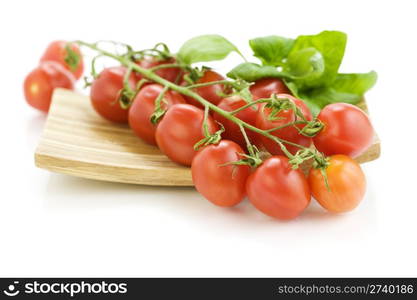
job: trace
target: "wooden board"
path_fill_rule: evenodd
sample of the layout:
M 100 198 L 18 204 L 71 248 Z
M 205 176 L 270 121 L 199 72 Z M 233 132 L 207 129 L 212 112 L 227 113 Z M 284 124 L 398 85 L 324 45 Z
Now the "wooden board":
M 191 174 L 190 169 L 172 162 L 155 147 L 145 143 L 135 136 L 127 125 L 114 124 L 103 119 L 93 110 L 88 97 L 74 92 L 62 89 L 56 89 L 54 93 L 52 103 L 40 142 L 35 153 L 35 162 L 37 166 L 51 171 L 86 178 L 115 182 L 150 185 L 171 186 L 192 186 Z M 380 144 L 376 137 L 374 142 L 368 151 L 357 159 L 361 163 L 379 158 L 380 152 Z M 308 168 L 307 164 L 304 169 Z

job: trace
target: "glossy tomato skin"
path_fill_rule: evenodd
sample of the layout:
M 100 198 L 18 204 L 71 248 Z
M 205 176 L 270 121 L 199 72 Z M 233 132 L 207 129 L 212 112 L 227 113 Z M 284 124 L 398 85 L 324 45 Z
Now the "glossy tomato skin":
M 324 124 L 324 128 L 313 138 L 314 144 L 318 150 L 327 155 L 340 154 L 344 154 L 353 158 L 358 156 L 367 150 L 372 143 L 374 135 L 374 131 L 371 123 L 367 115 L 360 109 L 353 105 L 345 103 L 336 103 L 328 105 L 322 109 L 317 118 Z
M 193 91 L 200 95 L 204 99 L 216 105 L 223 99 L 222 95 L 225 91 L 224 85 L 220 84 L 211 85 L 194 89 Z M 225 78 L 217 72 L 210 70 L 206 70 L 203 76 L 197 80 L 196 84 L 206 83 L 216 81 L 224 80 Z M 203 105 L 193 98 L 185 96 L 186 100 L 189 103 L 198 107 L 203 108 Z
M 283 110 L 278 113 L 277 119 L 272 121 L 267 120 L 271 110 L 265 107 L 265 104 L 262 104 L 259 109 L 258 115 L 256 121 L 256 126 L 261 129 L 266 130 L 281 126 L 295 121 L 296 117 L 293 110 Z M 290 126 L 273 131 L 272 130 L 271 134 L 288 141 L 307 147 L 311 146 L 312 138 L 301 135 L 295 127 Z M 283 94 L 279 94 L 277 98 L 288 98 L 292 100 L 301 111 L 307 120 L 312 120 L 312 115 L 306 104 L 301 100 L 290 95 Z M 284 155 L 279 145 L 267 137 L 261 136 L 261 140 L 266 149 L 272 154 L 277 155 Z M 295 154 L 299 149 L 298 147 L 286 144 L 285 146 L 290 153 Z M 297 127 L 301 129 L 306 125 L 298 123 Z
M 123 81 L 127 68 L 123 66 L 113 67 L 104 69 L 92 83 L 90 93 L 91 102 L 94 108 L 101 116 L 110 121 L 118 123 L 126 123 L 128 120 L 128 109 L 123 109 L 119 104 L 118 99 L 123 86 Z M 135 77 L 132 73 L 129 80 L 130 88 L 135 89 L 136 81 Z
M 344 155 L 334 155 L 330 157 L 329 163 L 330 163 L 326 170 L 328 180 L 329 190 L 326 186 L 324 178 L 320 170 L 318 169 L 311 169 L 308 178 L 309 185 L 313 196 L 319 203 L 322 206 L 330 212 L 341 213 L 350 211 L 357 207 L 365 195 L 366 189 L 366 178 L 361 168 L 358 163 L 348 156 Z
M 156 125 L 151 123 L 150 119 L 155 110 L 155 100 L 164 89 L 162 85 L 158 84 L 150 84 L 143 87 L 136 96 L 129 110 L 129 124 L 135 134 L 149 144 L 156 145 L 155 133 L 156 131 Z M 167 91 L 164 96 L 163 100 L 161 102 L 162 109 L 170 109 L 174 104 L 186 103 L 181 95 L 173 91 Z
M 274 156 L 264 161 L 249 177 L 246 184 L 246 190 L 250 201 L 260 211 L 269 216 L 283 220 L 287 220 L 295 218 L 309 205 L 311 197 L 309 187 L 306 179 L 304 175 L 299 169 L 293 170 L 288 162 L 287 158 L 283 156 Z
M 273 78 L 265 78 L 263 79 L 257 80 L 250 88 L 250 90 L 254 99 L 254 100 L 262 98 L 268 98 L 273 94 L 287 94 L 291 95 L 290 91 L 285 84 L 281 79 Z
M 74 86 L 75 79 L 73 75 L 58 63 L 50 61 L 42 63 L 28 74 L 24 81 L 24 92 L 27 103 L 35 108 L 48 113 L 54 88 L 64 88 L 72 90 Z
M 137 64 L 141 67 L 145 69 L 150 69 L 157 66 L 164 64 L 175 64 L 176 60 L 173 58 L 168 59 L 164 60 L 158 60 L 157 58 L 151 57 L 147 57 L 137 62 Z M 155 71 L 155 74 L 169 81 L 174 82 L 178 79 L 179 80 L 182 73 L 182 72 L 181 68 L 164 68 Z M 135 73 L 136 76 L 138 81 L 142 79 L 144 77 L 139 73 Z
M 246 150 L 246 142 L 238 125 L 217 113 L 213 113 L 213 117 L 220 123 L 225 127 L 225 131 L 222 135 L 223 138 L 231 140 L 239 144 L 242 148 Z M 229 112 L 237 109 L 247 104 L 245 100 L 238 96 L 231 96 L 222 100 L 217 106 L 222 109 Z M 258 112 L 258 105 L 254 105 L 235 114 L 236 117 L 247 123 L 251 125 L 256 126 L 256 120 Z M 257 133 L 250 130 L 245 130 L 248 137 L 250 141 L 254 144 L 259 146 L 260 142 L 260 137 Z
M 247 179 L 250 174 L 250 167 L 246 165 L 224 165 L 242 159 L 240 154 L 244 152 L 239 145 L 232 141 L 226 140 L 222 140 L 219 144 L 206 146 L 197 153 L 192 162 L 191 166 L 193 182 L 198 192 L 202 194 L 209 201 L 218 206 L 229 207 L 236 205 L 242 201 L 246 194 L 245 184 Z
M 183 165 L 190 166 L 193 159 L 196 153 L 194 146 L 197 142 L 204 138 L 203 129 L 204 111 L 194 106 L 187 104 L 178 104 L 171 107 L 157 127 L 156 132 L 156 142 L 161 151 L 173 161 Z M 213 118 L 209 115 L 208 120 L 209 133 L 213 133 L 217 131 L 218 127 Z
M 78 45 L 72 42 L 70 47 L 79 57 L 79 61 L 77 66 L 74 70 L 69 66 L 65 60 L 67 56 L 67 51 L 66 47 L 68 43 L 67 41 L 58 40 L 49 44 L 43 55 L 40 60 L 41 62 L 50 61 L 54 61 L 62 65 L 74 75 L 76 79 L 79 79 L 82 75 L 84 68 L 84 66 L 82 54 Z

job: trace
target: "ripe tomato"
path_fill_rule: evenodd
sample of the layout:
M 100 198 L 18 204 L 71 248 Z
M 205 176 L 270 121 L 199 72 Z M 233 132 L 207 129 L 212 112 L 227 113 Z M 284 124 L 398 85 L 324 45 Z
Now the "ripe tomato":
M 344 154 L 353 158 L 358 156 L 368 149 L 372 143 L 374 135 L 374 131 L 368 116 L 360 109 L 353 105 L 345 103 L 336 103 L 328 105 L 322 109 L 317 118 L 324 124 L 324 128 L 313 138 L 314 144 L 318 150 L 327 155 L 340 154 Z
M 50 62 L 44 62 L 28 74 L 24 82 L 24 92 L 26 100 L 31 106 L 44 112 L 48 112 L 50 106 L 53 90 L 58 87 L 60 88 L 73 89 L 75 80 L 74 76 L 61 65 L 52 61 Z
M 200 87 L 193 90 L 203 98 L 208 101 L 216 105 L 223 99 L 222 95 L 225 91 L 225 86 L 222 84 L 214 84 L 208 86 Z M 206 83 L 211 82 L 223 80 L 226 79 L 218 73 L 211 70 L 206 70 L 203 76 L 197 80 L 196 84 Z M 203 108 L 203 105 L 193 98 L 185 96 L 187 102 L 198 107 Z
M 128 110 L 122 108 L 119 104 L 118 99 L 123 86 L 123 81 L 127 68 L 123 66 L 118 66 L 104 69 L 93 82 L 91 87 L 90 94 L 92 104 L 94 108 L 100 115 L 106 119 L 114 122 L 123 123 L 128 121 Z M 136 80 L 134 75 L 132 72 L 129 81 L 130 86 L 133 90 L 136 84 Z
M 246 195 L 245 186 L 247 177 L 250 175 L 250 167 L 246 165 L 232 165 L 226 163 L 237 161 L 243 158 L 239 155 L 244 152 L 239 145 L 229 140 L 222 140 L 219 144 L 206 146 L 197 153 L 194 158 L 191 166 L 193 182 L 198 192 L 202 194 L 205 198 L 216 205 L 228 207 L 233 206 L 241 202 Z
M 249 177 L 246 184 L 246 190 L 250 201 L 256 208 L 265 214 L 275 218 L 286 220 L 295 218 L 307 207 L 311 199 L 310 190 L 306 179 L 303 173 L 298 169 L 294 170 L 289 163 L 287 158 L 283 156 L 273 156 L 263 162 Z
M 250 88 L 250 90 L 254 99 L 267 98 L 268 98 L 273 94 L 288 94 L 292 95 L 290 91 L 282 80 L 275 78 L 266 78 L 256 81 Z
M 73 43 L 70 44 L 70 49 L 73 50 L 78 57 L 78 63 L 74 69 L 66 62 L 66 60 L 68 53 L 67 48 L 68 42 L 59 40 L 50 43 L 40 60 L 41 62 L 50 61 L 54 61 L 61 64 L 63 66 L 68 70 L 74 75 L 76 79 L 80 78 L 83 72 L 84 67 L 82 54 L 77 44 Z
M 237 143 L 244 149 L 246 149 L 246 142 L 238 125 L 215 112 L 213 115 L 216 121 L 220 122 L 225 127 L 225 131 L 222 135 L 223 138 L 231 140 Z M 246 105 L 247 103 L 245 100 L 238 96 L 232 96 L 222 100 L 218 105 L 218 107 L 230 112 Z M 235 114 L 235 116 L 245 122 L 255 126 L 257 116 L 258 112 L 258 105 L 254 105 Z M 250 130 L 246 130 L 248 137 L 253 144 L 259 145 L 260 136 L 257 133 Z
M 193 158 L 196 153 L 194 146 L 197 142 L 204 138 L 203 124 L 204 116 L 204 111 L 194 106 L 187 104 L 178 104 L 171 107 L 157 127 L 156 132 L 156 141 L 158 146 L 162 152 L 175 162 L 185 165 L 190 166 Z M 209 132 L 212 133 L 217 132 L 218 126 L 210 115 L 208 118 L 208 124 Z
M 366 188 L 366 181 L 365 176 L 359 164 L 349 157 L 345 155 L 332 155 L 329 160 L 329 165 L 326 170 L 328 180 L 329 190 L 326 186 L 324 178 L 320 170 L 318 169 L 311 169 L 308 178 L 309 185 L 313 196 L 324 208 L 332 212 L 340 213 L 352 210 L 360 203 L 364 196 Z
M 154 112 L 155 108 L 155 100 L 164 89 L 162 85 L 156 84 L 151 84 L 142 88 L 135 98 L 129 110 L 128 121 L 134 133 L 145 141 L 150 144 L 156 145 L 155 135 L 156 125 L 152 124 L 150 120 L 151 116 Z M 161 102 L 161 107 L 164 109 L 169 109 L 173 104 L 185 103 L 185 101 L 181 95 L 173 91 L 167 91 L 164 96 Z
M 137 62 L 138 65 L 143 68 L 148 69 L 164 64 L 172 64 L 176 63 L 176 59 L 172 58 L 165 60 L 158 60 L 157 58 L 153 57 L 147 57 Z M 174 82 L 178 79 L 179 79 L 180 75 L 182 72 L 181 68 L 163 68 L 158 70 L 157 71 L 156 69 L 155 74 L 169 81 Z M 144 77 L 139 73 L 135 73 L 138 81 Z
M 262 104 L 259 109 L 256 121 L 256 126 L 261 129 L 266 130 L 285 125 L 295 121 L 296 119 L 295 113 L 291 110 L 281 110 L 278 114 L 276 120 L 267 120 L 271 112 L 271 109 L 265 107 L 265 104 Z M 271 134 L 288 141 L 307 147 L 311 145 L 312 138 L 301 135 L 295 126 L 289 126 L 271 132 Z M 307 120 L 311 120 L 312 116 L 310 111 L 305 103 L 301 100 L 289 95 L 279 93 L 278 98 L 288 98 L 293 101 L 303 114 Z M 272 140 L 264 136 L 261 136 L 261 140 L 266 149 L 272 154 L 283 155 L 283 153 L 279 145 Z M 285 144 L 288 151 L 294 154 L 299 150 L 299 148 L 291 145 Z M 297 127 L 301 129 L 306 125 L 298 123 Z

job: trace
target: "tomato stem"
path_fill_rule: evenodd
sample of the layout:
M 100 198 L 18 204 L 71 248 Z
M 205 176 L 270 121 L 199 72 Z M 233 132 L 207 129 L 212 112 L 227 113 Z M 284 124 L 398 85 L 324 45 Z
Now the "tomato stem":
M 271 100 L 268 98 L 261 98 L 263 99 L 259 99 L 252 102 L 248 103 L 247 104 L 232 111 L 230 111 L 230 114 L 234 114 L 233 115 L 243 110 L 256 104 L 269 102 Z
M 158 65 L 149 69 L 150 70 L 154 72 L 155 71 L 160 70 L 158 69 L 173 68 L 181 68 L 183 67 L 179 64 L 160 64 L 162 65 Z
M 202 87 L 214 85 L 219 84 L 231 84 L 233 83 L 228 80 L 220 80 L 216 81 L 212 81 L 203 83 L 194 84 L 186 86 L 186 88 L 191 89 Z
M 168 90 L 168 87 L 165 86 L 158 96 L 155 100 L 155 108 L 154 112 L 151 116 L 150 120 L 152 124 L 157 124 L 162 117 L 166 112 L 166 110 L 162 109 L 161 104 L 162 101 L 165 95 Z

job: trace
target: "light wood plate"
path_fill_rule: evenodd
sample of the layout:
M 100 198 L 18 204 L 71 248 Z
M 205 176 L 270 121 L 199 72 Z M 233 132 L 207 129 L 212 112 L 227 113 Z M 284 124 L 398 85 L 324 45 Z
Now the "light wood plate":
M 93 110 L 88 97 L 74 92 L 62 89 L 55 89 L 51 106 L 41 139 L 35 153 L 35 162 L 37 166 L 51 171 L 86 178 L 115 182 L 150 185 L 171 186 L 193 186 L 190 169 L 172 162 L 155 147 L 145 143 L 135 136 L 127 125 L 114 124 L 103 119 Z M 356 159 L 361 163 L 373 160 L 380 156 L 380 143 L 376 136 L 374 142 L 367 152 Z M 309 165 L 304 165 L 304 170 L 308 169 Z M 365 103 L 361 104 L 366 109 Z

